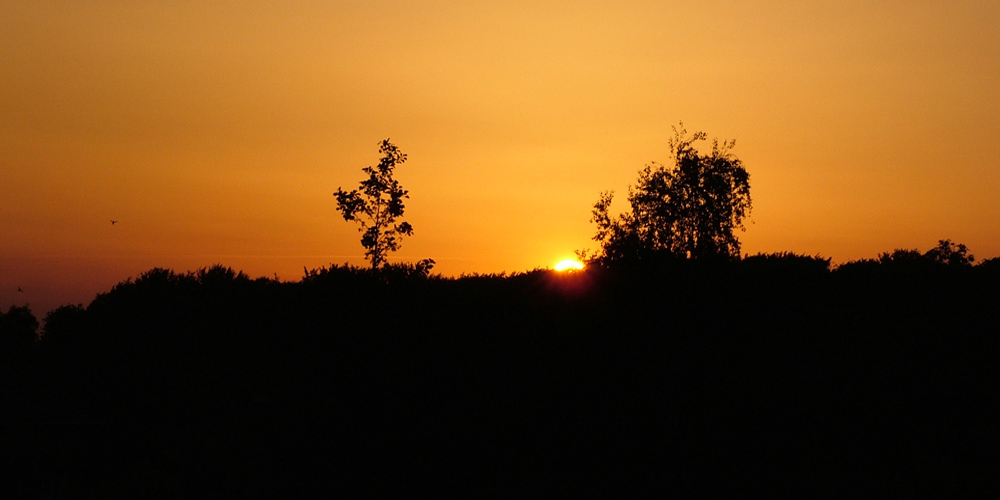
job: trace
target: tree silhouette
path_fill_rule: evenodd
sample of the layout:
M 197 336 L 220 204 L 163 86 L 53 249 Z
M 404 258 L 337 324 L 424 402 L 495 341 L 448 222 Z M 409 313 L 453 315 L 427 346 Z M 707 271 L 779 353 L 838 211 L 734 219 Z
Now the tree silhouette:
M 923 253 L 915 249 L 897 249 L 891 252 L 880 253 L 876 261 L 880 264 L 900 268 L 932 268 L 942 266 L 947 266 L 951 268 L 966 268 L 971 267 L 976 258 L 970 254 L 966 245 L 953 243 L 950 239 L 938 240 L 938 245 Z
M 682 258 L 739 257 L 741 244 L 733 232 L 735 228 L 743 229 L 742 221 L 751 210 L 749 175 L 738 158 L 731 153 L 735 140 L 721 142 L 713 140 L 711 154 L 700 154 L 693 144 L 707 138 L 705 132 L 696 132 L 689 137 L 681 122 L 680 129 L 673 127 L 674 136 L 669 143 L 674 162 L 670 167 L 653 162 L 640 171 L 637 184 L 629 189 L 628 198 L 632 211 L 613 217 L 609 212 L 614 192 L 603 192 L 594 207 L 591 221 L 597 224 L 597 232 L 594 238 L 602 247 L 596 258 L 610 261 L 643 257 L 651 253 L 665 253 Z
M 939 240 L 938 245 L 925 253 L 924 256 L 940 263 L 958 267 L 970 267 L 975 260 L 974 255 L 969 254 L 966 245 L 960 243 L 956 244 L 949 239 Z
M 363 233 L 361 242 L 366 251 L 366 258 L 370 260 L 373 269 L 379 268 L 385 261 L 387 252 L 398 250 L 402 236 L 412 235 L 412 226 L 407 222 L 395 223 L 403 214 L 404 208 L 403 199 L 408 198 L 408 194 L 393 177 L 394 168 L 406 161 L 407 156 L 386 139 L 380 143 L 379 152 L 383 155 L 378 165 L 366 167 L 362 170 L 370 176 L 359 183 L 361 188 L 347 192 L 340 188 L 334 194 L 337 200 L 337 207 L 346 221 L 357 221 L 360 225 L 359 231 Z

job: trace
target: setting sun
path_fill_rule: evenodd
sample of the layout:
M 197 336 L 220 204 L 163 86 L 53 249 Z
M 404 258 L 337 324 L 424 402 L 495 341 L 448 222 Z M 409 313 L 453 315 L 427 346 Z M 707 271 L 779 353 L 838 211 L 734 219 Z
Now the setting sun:
M 865 484 L 877 474 L 884 484 L 996 483 L 1000 314 L 1000 0 L 915 1 L 395 0 L 0 0 L 0 400 L 0 455 L 19 458 L 0 491 L 120 498 L 147 490 L 186 495 L 229 490 L 237 497 L 287 491 L 296 497 L 401 496 L 432 484 L 446 496 L 486 483 L 556 495 L 591 489 L 670 495 L 673 491 L 751 489 Z
M 582 270 L 584 268 L 584 264 L 574 259 L 567 259 L 559 262 L 554 266 L 554 270 L 561 272 L 568 271 Z
M 923 248 L 944 237 L 965 243 L 978 257 L 1000 255 L 999 203 L 1000 97 L 992 83 L 1000 80 L 1000 1 L 920 2 L 901 10 L 892 2 L 769 2 L 750 8 L 743 2 L 574 2 L 571 10 L 559 3 L 506 0 L 493 2 L 304 0 L 300 2 L 210 2 L 60 2 L 0 1 L 3 82 L 0 86 L 0 307 L 29 303 L 39 315 L 63 304 L 85 304 L 117 283 L 155 267 L 183 272 L 218 263 L 257 276 L 299 280 L 303 272 L 333 263 L 370 267 L 355 224 L 338 213 L 334 191 L 358 188 L 363 169 L 379 161 L 378 143 L 387 138 L 409 157 L 394 175 L 408 195 L 404 220 L 413 226 L 391 262 L 436 261 L 433 271 L 447 277 L 549 268 L 595 242 L 591 211 L 601 192 L 618 190 L 609 216 L 626 209 L 628 187 L 648 162 L 670 163 L 671 125 L 681 121 L 713 138 L 739 140 L 733 153 L 745 163 L 754 195 L 746 232 L 739 232 L 742 254 L 785 251 L 830 257 L 837 265 L 897 248 Z M 857 123 L 864 123 L 878 134 L 858 134 Z

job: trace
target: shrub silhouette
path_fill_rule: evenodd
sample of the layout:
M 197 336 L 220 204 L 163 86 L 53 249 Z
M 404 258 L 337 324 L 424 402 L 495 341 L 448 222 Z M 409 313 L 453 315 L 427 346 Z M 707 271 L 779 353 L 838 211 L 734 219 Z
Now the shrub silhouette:
M 992 258 L 986 259 L 976 265 L 976 268 L 984 272 L 991 273 L 1000 273 L 1000 257 L 996 257 Z
M 23 349 L 37 341 L 39 324 L 29 305 L 19 306 L 11 305 L 5 314 L 0 310 L 0 351 L 5 352 Z
M 59 343 L 61 344 L 89 341 L 86 337 L 89 331 L 86 322 L 86 310 L 81 303 L 73 305 L 63 305 L 47 313 L 44 319 L 44 328 L 41 338 L 46 344 Z
M 758 269 L 763 273 L 768 271 L 802 275 L 821 274 L 828 273 L 830 269 L 831 259 L 817 256 L 798 255 L 792 252 L 760 253 L 744 257 L 740 267 Z

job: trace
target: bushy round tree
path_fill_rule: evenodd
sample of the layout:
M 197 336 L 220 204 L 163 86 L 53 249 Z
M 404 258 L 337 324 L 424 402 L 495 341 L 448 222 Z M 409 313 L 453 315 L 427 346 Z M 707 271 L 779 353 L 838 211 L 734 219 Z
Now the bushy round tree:
M 735 140 L 720 142 L 713 139 L 711 153 L 699 153 L 694 144 L 707 138 L 705 132 L 696 132 L 689 137 L 681 122 L 680 128 L 673 126 L 674 136 L 669 142 L 673 161 L 671 165 L 652 163 L 640 171 L 637 183 L 629 188 L 628 199 L 631 210 L 614 217 L 609 211 L 614 192 L 603 192 L 594 207 L 592 220 L 598 227 L 594 239 L 602 245 L 596 259 L 608 261 L 627 259 L 641 259 L 648 255 L 663 254 L 684 258 L 740 257 L 740 243 L 735 233 L 736 229 L 744 229 L 743 221 L 752 208 L 750 193 L 749 175 L 742 163 L 731 151 L 735 145 Z

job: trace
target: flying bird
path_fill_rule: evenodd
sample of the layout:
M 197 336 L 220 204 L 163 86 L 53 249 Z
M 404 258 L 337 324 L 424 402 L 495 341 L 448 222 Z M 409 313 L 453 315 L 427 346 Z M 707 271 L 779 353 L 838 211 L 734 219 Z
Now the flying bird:
M 23 289 L 19 286 L 17 286 L 17 292 L 20 293 L 24 293 Z
M 118 221 L 116 220 L 110 220 L 111 224 L 113 225 L 117 224 Z

